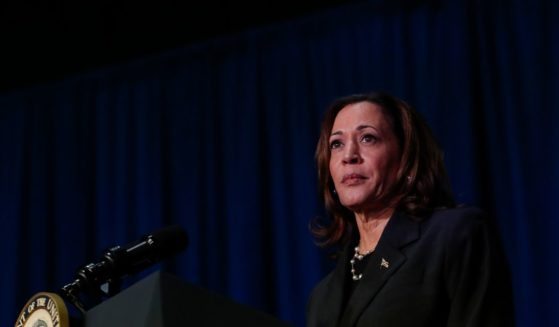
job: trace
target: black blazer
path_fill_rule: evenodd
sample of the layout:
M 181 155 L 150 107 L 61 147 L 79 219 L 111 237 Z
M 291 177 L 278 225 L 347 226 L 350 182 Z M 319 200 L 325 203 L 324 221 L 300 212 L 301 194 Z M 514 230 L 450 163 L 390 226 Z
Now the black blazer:
M 343 309 L 344 287 L 353 282 L 349 276 L 349 261 L 354 253 L 352 247 L 348 245 L 339 258 L 336 268 L 315 287 L 309 299 L 307 310 L 307 327 L 348 326 L 377 326 L 381 327 L 428 326 L 514 326 L 514 316 L 510 273 L 497 235 L 480 210 L 475 208 L 457 208 L 436 211 L 427 219 L 417 221 L 400 212 L 396 212 L 388 223 L 375 250 L 363 272 L 363 277 Z

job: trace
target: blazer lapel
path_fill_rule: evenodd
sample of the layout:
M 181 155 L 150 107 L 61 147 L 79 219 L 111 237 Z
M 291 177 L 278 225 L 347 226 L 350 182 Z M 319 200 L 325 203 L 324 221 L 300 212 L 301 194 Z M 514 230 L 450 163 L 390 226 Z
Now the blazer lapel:
M 404 214 L 396 212 L 390 220 L 382 234 L 381 238 L 366 267 L 362 279 L 357 283 L 360 283 L 349 300 L 340 322 L 340 326 L 354 326 L 357 320 L 364 310 L 373 299 L 387 281 L 398 269 L 405 262 L 406 258 L 402 253 L 400 249 L 419 238 L 419 224 Z
M 341 315 L 342 303 L 344 296 L 344 286 L 347 275 L 349 264 L 349 246 L 346 246 L 340 255 L 337 261 L 336 267 L 326 286 L 327 288 L 327 294 L 323 300 L 325 310 L 322 310 L 318 325 L 323 327 L 330 326 L 332 327 L 337 326 L 338 320 Z

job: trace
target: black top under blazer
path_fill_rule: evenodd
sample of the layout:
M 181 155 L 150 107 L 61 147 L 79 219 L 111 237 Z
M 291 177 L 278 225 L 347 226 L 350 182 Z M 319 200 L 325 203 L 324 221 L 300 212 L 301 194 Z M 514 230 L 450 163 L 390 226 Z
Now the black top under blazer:
M 343 326 L 415 327 L 426 326 L 514 326 L 514 315 L 510 272 L 498 238 L 493 228 L 479 209 L 463 207 L 436 211 L 428 218 L 417 221 L 398 210 L 389 221 L 363 272 L 363 278 L 358 282 L 351 281 L 349 261 L 353 255 L 353 243 L 347 246 L 338 259 L 337 267 L 317 285 L 310 296 L 307 308 L 307 327 Z M 343 309 L 344 293 L 350 283 L 359 283 Z

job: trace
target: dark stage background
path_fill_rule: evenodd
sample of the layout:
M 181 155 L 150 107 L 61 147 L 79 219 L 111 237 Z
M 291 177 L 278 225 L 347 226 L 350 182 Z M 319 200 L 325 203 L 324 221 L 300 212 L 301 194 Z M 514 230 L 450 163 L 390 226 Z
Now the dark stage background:
M 109 246 L 124 244 L 167 224 L 180 224 L 189 232 L 190 246 L 184 253 L 157 268 L 303 327 L 306 299 L 312 287 L 331 267 L 325 252 L 317 249 L 308 230 L 309 221 L 323 212 L 318 200 L 313 156 L 321 115 L 334 97 L 381 88 L 407 100 L 427 118 L 445 151 L 447 165 L 458 201 L 483 207 L 497 222 L 513 272 L 518 326 L 559 326 L 559 295 L 557 246 L 559 185 L 558 106 L 559 30 L 557 1 L 375 1 L 311 3 L 304 7 L 261 6 L 251 17 L 244 7 L 225 2 L 212 2 L 198 12 L 172 2 L 145 8 L 104 3 L 78 6 L 59 2 L 49 11 L 45 5 L 11 5 L 2 13 L 5 37 L 0 110 L 0 216 L 4 233 L 1 239 L 0 326 L 11 326 L 25 301 L 36 292 L 55 290 L 72 279 L 76 268 L 95 259 Z

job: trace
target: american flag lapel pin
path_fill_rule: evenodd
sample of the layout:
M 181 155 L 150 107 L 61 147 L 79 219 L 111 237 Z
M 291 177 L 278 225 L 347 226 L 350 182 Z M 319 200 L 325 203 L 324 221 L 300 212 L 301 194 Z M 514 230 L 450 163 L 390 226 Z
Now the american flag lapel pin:
M 384 258 L 382 258 L 381 261 L 380 266 L 385 268 L 388 269 L 389 267 L 389 262 Z

